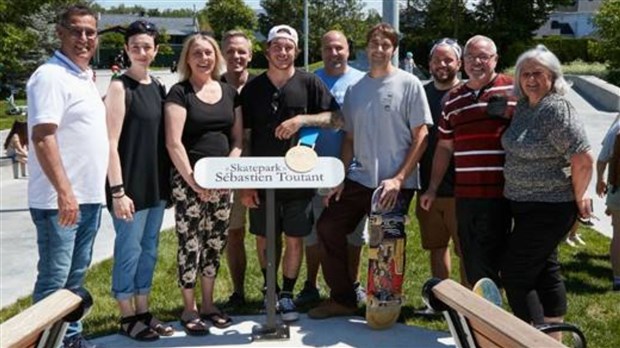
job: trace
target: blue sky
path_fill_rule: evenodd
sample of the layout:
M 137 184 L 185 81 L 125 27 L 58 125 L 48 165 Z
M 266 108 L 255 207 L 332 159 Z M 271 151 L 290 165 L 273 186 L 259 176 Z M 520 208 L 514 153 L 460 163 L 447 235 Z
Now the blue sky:
M 146 8 L 158 8 L 162 9 L 169 8 L 191 8 L 194 6 L 198 9 L 202 8 L 206 4 L 207 0 L 132 0 L 125 1 L 121 0 L 96 0 L 97 3 L 106 8 L 123 4 L 127 6 L 140 5 Z M 382 13 L 382 0 L 365 0 L 367 9 L 375 9 L 380 13 Z M 260 8 L 260 0 L 244 0 L 251 8 Z

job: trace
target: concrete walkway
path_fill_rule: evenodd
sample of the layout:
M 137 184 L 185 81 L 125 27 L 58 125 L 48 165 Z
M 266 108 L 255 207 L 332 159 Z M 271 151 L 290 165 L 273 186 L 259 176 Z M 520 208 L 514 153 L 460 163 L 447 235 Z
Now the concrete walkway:
M 290 326 L 290 340 L 262 341 L 252 342 L 251 337 L 252 327 L 259 323 L 264 323 L 264 316 L 237 316 L 233 318 L 236 324 L 226 329 L 210 328 L 210 335 L 199 337 L 187 336 L 178 323 L 172 323 L 176 331 L 172 337 L 164 337 L 155 342 L 139 343 L 119 334 L 107 336 L 92 341 L 100 348 L 165 347 L 210 347 L 215 346 L 238 347 L 299 347 L 303 346 L 322 347 L 420 347 L 428 348 L 454 347 L 454 342 L 449 333 L 423 329 L 402 324 L 397 324 L 388 330 L 376 331 L 369 328 L 362 317 L 335 318 L 324 320 L 313 320 L 302 315 L 299 321 Z

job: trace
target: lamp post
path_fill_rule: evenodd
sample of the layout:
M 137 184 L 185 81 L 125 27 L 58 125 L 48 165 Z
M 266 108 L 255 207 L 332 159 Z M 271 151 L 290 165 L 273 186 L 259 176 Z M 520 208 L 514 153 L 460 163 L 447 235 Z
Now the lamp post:
M 399 32 L 399 5 L 398 1 L 392 0 L 383 0 L 383 22 L 390 24 L 394 28 L 396 32 Z M 399 56 L 398 46 L 394 51 L 394 55 L 392 58 L 392 64 L 398 68 Z

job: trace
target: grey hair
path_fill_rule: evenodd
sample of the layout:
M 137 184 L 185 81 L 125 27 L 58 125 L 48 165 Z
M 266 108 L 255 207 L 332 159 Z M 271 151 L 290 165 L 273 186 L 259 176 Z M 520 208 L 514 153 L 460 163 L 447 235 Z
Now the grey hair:
M 540 44 L 533 48 L 528 50 L 520 55 L 517 60 L 516 64 L 514 84 L 514 92 L 517 97 L 524 97 L 520 82 L 520 77 L 523 64 L 528 61 L 534 61 L 544 67 L 551 72 L 553 80 L 552 91 L 561 95 L 565 95 L 570 88 L 570 84 L 565 79 L 561 67 L 561 63 L 555 54 L 549 50 L 546 46 Z
M 472 37 L 465 43 L 464 50 L 465 54 L 467 54 L 469 50 L 470 46 L 480 41 L 485 41 L 489 44 L 491 48 L 492 54 L 497 54 L 497 47 L 493 40 L 490 38 L 486 36 L 482 35 L 476 35 Z

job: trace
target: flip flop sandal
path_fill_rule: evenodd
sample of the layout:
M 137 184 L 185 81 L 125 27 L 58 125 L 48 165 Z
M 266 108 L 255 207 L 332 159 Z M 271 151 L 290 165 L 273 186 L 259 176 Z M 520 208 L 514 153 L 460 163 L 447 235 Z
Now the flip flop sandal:
M 159 339 L 159 335 L 149 327 L 145 326 L 142 330 L 134 333 L 134 329 L 137 324 L 141 322 L 138 316 L 128 316 L 130 317 L 121 318 L 120 322 L 120 326 L 119 333 L 128 337 L 134 340 L 143 342 L 148 341 L 154 341 Z M 124 325 L 128 325 L 125 328 Z
M 215 312 L 207 314 L 201 314 L 200 317 L 201 319 L 210 321 L 216 328 L 223 329 L 231 326 L 232 324 L 232 320 L 227 314 L 222 311 L 218 311 L 220 312 Z
M 195 313 L 190 319 L 186 320 L 182 318 L 180 319 L 180 323 L 184 330 L 187 335 L 192 336 L 204 336 L 209 334 L 209 329 L 198 315 Z
M 172 326 L 166 325 L 158 320 L 149 312 L 146 312 L 135 316 L 141 318 L 139 319 L 161 336 L 171 336 L 174 334 L 174 330 Z

